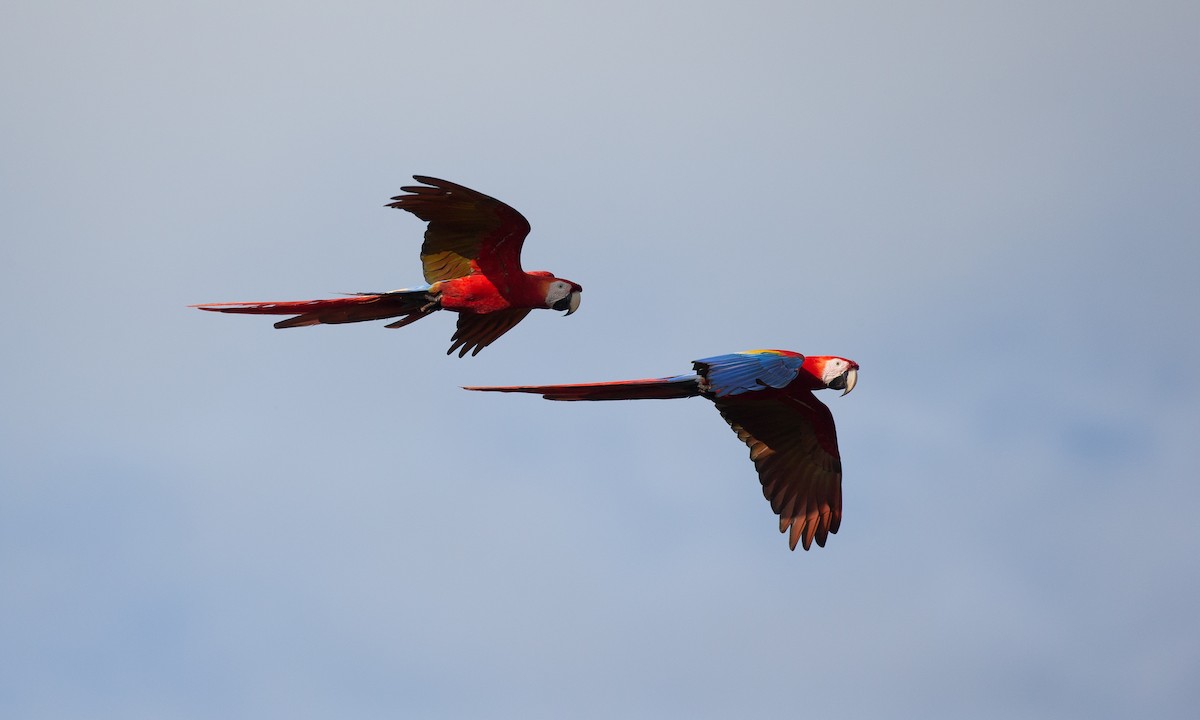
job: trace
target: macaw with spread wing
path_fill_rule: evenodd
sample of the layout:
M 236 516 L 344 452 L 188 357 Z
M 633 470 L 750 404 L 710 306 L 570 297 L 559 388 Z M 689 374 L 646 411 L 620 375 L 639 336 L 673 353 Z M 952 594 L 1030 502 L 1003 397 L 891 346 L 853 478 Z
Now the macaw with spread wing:
M 710 399 L 737 435 L 748 446 L 766 497 L 780 520 L 780 532 L 790 532 L 789 545 L 793 551 L 799 542 L 807 551 L 814 540 L 823 548 L 829 535 L 838 531 L 842 513 L 841 481 L 842 470 L 832 412 L 811 392 L 820 389 L 844 390 L 843 396 L 855 388 L 859 364 L 838 356 L 806 356 L 786 350 L 752 350 L 693 361 L 695 373 L 663 378 L 566 385 L 466 387 L 478 391 L 534 393 L 550 400 L 581 401 L 682 398 L 700 396 Z
M 307 301 L 220 303 L 192 306 L 203 310 L 229 313 L 295 315 L 274 325 L 281 328 L 399 318 L 385 327 L 398 329 L 441 309 L 458 312 L 457 328 L 447 355 L 459 349 L 459 358 L 470 352 L 474 355 L 514 327 L 534 309 L 551 309 L 573 314 L 580 306 L 581 285 L 544 271 L 523 271 L 520 260 L 522 245 L 531 228 L 527 220 L 509 205 L 466 187 L 432 177 L 417 175 L 413 178 L 424 185 L 402 187 L 403 195 L 395 196 L 387 206 L 408 211 L 428 223 L 421 250 L 426 285 L 380 293 L 357 293 L 345 297 Z

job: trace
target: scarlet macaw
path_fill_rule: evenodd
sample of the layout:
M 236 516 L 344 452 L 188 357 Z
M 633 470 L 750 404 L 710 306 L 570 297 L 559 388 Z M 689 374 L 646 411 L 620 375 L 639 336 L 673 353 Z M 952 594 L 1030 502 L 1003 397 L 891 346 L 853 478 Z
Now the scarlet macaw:
M 838 356 L 806 356 L 786 350 L 752 350 L 693 361 L 694 373 L 670 377 L 585 384 L 464 388 L 479 391 L 535 393 L 549 400 L 573 401 L 590 400 L 670 399 L 701 396 L 711 400 L 741 440 L 748 445 L 766 497 L 780 520 L 780 532 L 790 531 L 789 544 L 793 551 L 799 542 L 808 551 L 814 539 L 823 548 L 829 534 L 838 532 L 842 510 L 841 485 L 842 470 L 833 418 L 829 410 L 811 391 L 829 388 L 849 392 L 856 386 L 859 364 Z
M 421 250 L 426 285 L 380 293 L 357 293 L 346 297 L 307 301 L 220 303 L 192 306 L 203 310 L 230 313 L 296 315 L 274 324 L 276 328 L 356 322 L 400 317 L 387 328 L 400 328 L 443 308 L 460 314 L 448 354 L 458 350 L 460 358 L 468 352 L 474 355 L 519 323 L 533 309 L 553 309 L 572 314 L 579 308 L 581 285 L 544 271 L 525 272 L 520 265 L 520 251 L 531 226 L 521 214 L 506 204 L 469 188 L 428 176 L 414 175 L 414 179 L 425 185 L 401 187 L 406 194 L 393 197 L 389 207 L 405 210 L 428 222 Z

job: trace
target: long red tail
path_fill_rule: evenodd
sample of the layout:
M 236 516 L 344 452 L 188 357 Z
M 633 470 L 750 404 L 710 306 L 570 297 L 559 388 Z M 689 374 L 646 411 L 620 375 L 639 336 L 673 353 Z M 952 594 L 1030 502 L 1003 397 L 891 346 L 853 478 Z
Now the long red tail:
M 377 320 L 398 317 L 403 318 L 387 327 L 400 327 L 415 321 L 440 308 L 428 299 L 424 290 L 373 294 L 366 293 L 337 298 L 302 301 L 223 303 L 191 305 L 205 311 L 242 314 L 293 315 L 295 316 L 275 323 L 276 328 L 300 327 L 321 324 L 338 324 Z
M 656 399 L 675 399 L 700 395 L 698 377 L 694 375 L 682 375 L 668 378 L 647 379 L 581 384 L 526 386 L 471 386 L 463 389 L 475 391 L 540 394 L 545 399 L 563 401 L 590 401 Z

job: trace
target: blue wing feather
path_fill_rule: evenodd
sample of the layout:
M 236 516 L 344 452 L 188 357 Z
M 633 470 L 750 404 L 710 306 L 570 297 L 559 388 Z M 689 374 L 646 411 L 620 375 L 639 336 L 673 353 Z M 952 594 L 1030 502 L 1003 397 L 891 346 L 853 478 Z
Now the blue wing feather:
M 728 397 L 759 390 L 765 387 L 783 388 L 793 381 L 799 373 L 804 360 L 802 355 L 785 351 L 767 350 L 756 350 L 704 358 L 693 362 L 695 370 L 704 380 L 707 392 L 716 397 Z

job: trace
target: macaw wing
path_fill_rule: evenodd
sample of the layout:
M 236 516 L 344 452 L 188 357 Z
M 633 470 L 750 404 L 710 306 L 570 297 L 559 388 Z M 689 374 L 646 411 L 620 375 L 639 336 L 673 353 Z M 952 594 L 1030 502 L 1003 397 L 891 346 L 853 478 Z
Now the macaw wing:
M 388 206 L 408 211 L 428 223 L 421 251 L 425 280 L 430 283 L 461 277 L 477 272 L 490 276 L 499 287 L 505 278 L 519 276 L 522 272 L 520 261 L 521 248 L 530 228 L 528 221 L 517 211 L 503 202 L 460 185 L 428 176 L 415 175 L 414 179 L 426 185 L 401 187 L 408 194 L 396 196 Z
M 484 314 L 463 312 L 459 314 L 456 331 L 452 337 L 452 344 L 447 353 L 448 355 L 459 349 L 459 357 L 463 357 L 467 352 L 471 352 L 472 356 L 476 355 L 485 347 L 510 330 L 529 314 L 530 309 L 507 309 Z
M 804 356 L 790 351 L 776 350 L 752 350 L 700 359 L 692 362 L 696 372 L 703 378 L 702 389 L 711 397 L 718 398 L 738 395 L 767 388 L 783 389 L 796 378 L 804 361 Z
M 780 532 L 787 532 L 790 527 L 789 546 L 794 550 L 799 541 L 807 551 L 814 540 L 823 547 L 830 533 L 836 533 L 840 525 L 842 508 L 841 487 L 841 465 L 832 413 L 808 391 L 762 395 L 757 394 L 720 398 L 713 400 L 722 416 L 750 450 L 750 457 L 755 464 L 765 496 L 780 519 Z

